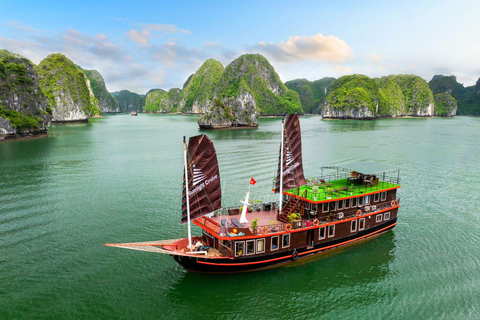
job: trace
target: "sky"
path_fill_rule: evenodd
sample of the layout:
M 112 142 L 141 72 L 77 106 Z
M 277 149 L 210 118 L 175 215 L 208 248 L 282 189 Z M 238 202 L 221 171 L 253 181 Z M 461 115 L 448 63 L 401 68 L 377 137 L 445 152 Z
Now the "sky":
M 96 69 L 102 74 L 110 92 L 125 89 L 142 94 L 153 88 L 169 89 L 182 87 L 188 76 L 196 71 L 206 59 L 214 58 L 225 66 L 244 53 L 260 53 L 268 59 L 284 82 L 299 78 L 305 78 L 312 81 L 325 77 L 339 77 L 350 74 L 364 74 L 371 77 L 379 77 L 394 74 L 416 74 L 429 81 L 435 74 L 456 75 L 459 82 L 467 86 L 475 84 L 480 75 L 480 1 L 409 1 L 301 1 L 248 1 L 179 1 L 89 1 L 44 1 L 0 0 L 0 48 L 21 54 L 37 64 L 49 54 L 60 52 L 85 69 Z

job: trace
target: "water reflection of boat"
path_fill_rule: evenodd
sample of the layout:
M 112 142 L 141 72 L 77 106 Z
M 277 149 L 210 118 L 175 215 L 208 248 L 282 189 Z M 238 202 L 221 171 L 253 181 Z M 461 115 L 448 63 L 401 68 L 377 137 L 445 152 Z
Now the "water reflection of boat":
M 168 254 L 187 270 L 210 273 L 228 273 L 258 270 L 284 263 L 303 259 L 325 251 L 373 237 L 386 232 L 396 225 L 399 200 L 396 195 L 400 179 L 398 170 L 384 165 L 371 163 L 353 163 L 341 166 L 321 168 L 321 175 L 310 180 L 304 179 L 302 159 L 300 124 L 297 115 L 288 115 L 283 126 L 278 171 L 273 190 L 281 196 L 278 202 L 251 204 L 247 193 L 242 207 L 222 208 L 221 201 L 220 176 L 214 143 L 205 135 L 190 137 L 188 148 L 184 139 L 184 173 L 182 215 L 181 223 L 188 223 L 188 238 L 144 242 L 140 243 L 108 244 L 117 247 Z M 204 231 L 201 237 L 191 237 L 190 220 Z

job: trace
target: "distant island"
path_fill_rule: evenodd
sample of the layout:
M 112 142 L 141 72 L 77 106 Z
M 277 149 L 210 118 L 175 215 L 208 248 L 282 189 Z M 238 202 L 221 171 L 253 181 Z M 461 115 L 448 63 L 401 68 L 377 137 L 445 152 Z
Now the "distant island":
M 213 59 L 206 60 L 199 69 L 186 80 L 182 88 L 162 89 L 151 89 L 144 95 L 124 90 L 108 93 L 102 74 L 95 70 L 86 70 L 75 64 L 64 55 L 57 53 L 48 56 L 37 66 L 23 56 L 0 49 L 0 139 L 25 137 L 47 132 L 50 122 L 60 123 L 86 121 L 91 117 L 98 117 L 106 113 L 130 112 L 199 114 L 198 124 L 200 128 L 211 129 L 258 126 L 258 116 L 277 116 L 290 113 L 309 114 L 318 114 L 327 119 L 373 119 L 391 117 L 451 117 L 455 115 L 480 115 L 480 78 L 474 86 L 465 87 L 456 81 L 456 76 L 435 75 L 429 83 L 417 75 L 392 75 L 376 78 L 356 74 L 335 78 L 327 77 L 314 81 L 298 79 L 283 83 L 268 60 L 260 54 L 246 54 L 239 57 L 225 67 L 219 62 Z

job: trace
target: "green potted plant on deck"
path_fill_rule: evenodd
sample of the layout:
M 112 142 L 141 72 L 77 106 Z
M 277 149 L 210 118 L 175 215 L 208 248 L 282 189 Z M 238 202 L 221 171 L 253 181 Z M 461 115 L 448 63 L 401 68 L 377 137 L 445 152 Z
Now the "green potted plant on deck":
M 252 230 L 253 228 L 253 233 L 256 233 L 256 229 L 258 224 L 258 218 L 256 218 L 252 220 L 251 224 Z

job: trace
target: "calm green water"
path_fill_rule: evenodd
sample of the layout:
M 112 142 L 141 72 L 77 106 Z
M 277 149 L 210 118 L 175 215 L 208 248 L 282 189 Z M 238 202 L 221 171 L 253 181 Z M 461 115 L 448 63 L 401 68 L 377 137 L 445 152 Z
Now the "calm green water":
M 401 206 L 397 227 L 391 232 L 363 243 L 325 254 L 305 263 L 247 274 L 217 276 L 186 273 L 169 256 L 105 247 L 104 243 L 165 239 L 184 236 L 187 228 L 179 224 L 179 214 L 182 168 L 182 135 L 191 136 L 199 133 L 195 116 L 143 115 L 136 117 L 117 115 L 91 120 L 89 124 L 51 126 L 48 138 L 0 143 L 0 319 L 91 319 L 95 318 L 152 319 L 245 319 L 297 318 L 336 319 L 480 319 L 480 164 L 480 118 L 460 117 L 453 119 L 403 119 L 372 121 L 322 121 L 320 117 L 302 117 L 304 165 L 307 177 L 319 174 L 321 165 L 335 165 L 353 161 L 374 160 L 399 166 L 402 170 Z M 278 157 L 280 119 L 261 119 L 259 129 L 231 130 L 208 132 L 217 149 L 226 206 L 240 205 L 252 176 L 259 182 L 252 188 L 252 199 L 269 201 L 278 199 L 270 191 Z

